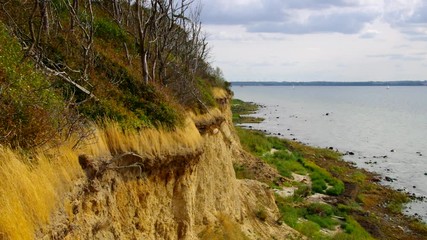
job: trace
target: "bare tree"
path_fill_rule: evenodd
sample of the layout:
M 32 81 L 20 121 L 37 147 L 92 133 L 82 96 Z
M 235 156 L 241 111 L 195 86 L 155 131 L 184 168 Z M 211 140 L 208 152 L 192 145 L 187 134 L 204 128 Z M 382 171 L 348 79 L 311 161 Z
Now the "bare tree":
M 152 21 L 152 17 L 150 11 L 145 11 L 144 7 L 147 1 L 143 0 L 138 0 L 136 4 L 137 10 L 137 15 L 136 13 L 137 21 L 137 33 L 139 44 L 139 50 L 140 60 L 142 72 L 142 77 L 143 83 L 148 84 L 149 80 L 148 59 L 148 49 L 146 45 L 147 38 L 148 34 L 149 25 Z
M 93 45 L 94 29 L 94 15 L 92 5 L 92 0 L 85 0 L 84 5 L 82 11 L 86 14 L 80 14 L 78 6 L 78 0 L 73 0 L 73 4 L 68 0 L 66 0 L 69 11 L 74 23 L 78 26 L 82 33 L 84 40 L 82 46 L 84 50 L 84 57 L 85 61 L 84 66 L 84 74 L 83 78 L 87 81 L 87 72 L 93 59 L 92 58 L 91 53 Z
M 78 12 L 79 6 L 79 0 L 73 0 L 71 7 L 73 10 L 74 11 L 70 11 L 70 29 L 73 30 L 75 26 L 75 18 L 73 12 Z M 68 4 L 66 5 L 70 6 L 69 2 L 67 1 Z

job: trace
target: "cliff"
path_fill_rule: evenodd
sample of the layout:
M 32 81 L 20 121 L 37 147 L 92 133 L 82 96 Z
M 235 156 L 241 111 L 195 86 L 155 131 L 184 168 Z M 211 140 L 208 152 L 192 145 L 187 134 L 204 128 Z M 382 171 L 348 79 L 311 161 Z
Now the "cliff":
M 130 33 L 138 20 L 131 17 L 125 26 L 109 15 L 111 6 L 106 3 L 89 1 L 83 6 L 66 6 L 60 1 L 53 1 L 48 7 L 54 14 L 48 15 L 36 4 L 32 15 L 33 2 L 15 2 L 3 6 L 0 14 L 0 139 L 0 239 L 244 239 L 287 238 L 298 235 L 295 231 L 276 222 L 280 217 L 272 192 L 269 187 L 257 181 L 236 179 L 233 163 L 248 162 L 267 177 L 273 176 L 271 169 L 242 150 L 232 125 L 227 86 L 219 70 L 211 67 L 198 47 L 206 44 L 191 40 L 192 32 L 171 19 L 161 19 L 162 25 L 177 28 L 163 37 L 172 44 L 160 46 L 161 42 L 148 39 L 135 39 Z M 132 59 L 146 60 L 151 68 L 149 82 L 141 83 L 141 75 L 147 77 L 147 70 Z M 160 56 L 147 60 L 141 49 L 143 45 Z M 136 16 L 145 9 L 132 9 L 127 1 L 120 3 Z M 35 37 L 27 38 L 34 28 L 44 29 Z M 91 14 L 91 22 L 79 17 Z M 169 40 L 172 35 L 183 42 Z M 153 51 L 162 48 L 164 52 Z
M 58 201 L 52 209 L 46 222 L 36 223 L 34 238 L 40 239 L 272 239 L 289 239 L 299 235 L 288 226 L 275 223 L 279 216 L 272 191 L 265 184 L 252 180 L 242 180 L 236 179 L 232 163 L 246 161 L 232 125 L 228 106 L 223 106 L 223 112 L 217 110 L 198 121 L 195 116 L 181 132 L 170 133 L 171 135 L 182 134 L 183 143 L 190 134 L 195 142 L 187 145 L 179 142 L 164 144 L 169 137 L 159 132 L 146 135 L 140 134 L 140 138 L 151 137 L 146 143 L 156 145 L 158 149 L 151 151 L 143 148 L 127 151 L 126 141 L 122 142 L 120 148 L 111 140 L 121 138 L 113 135 L 111 129 L 97 134 L 96 144 L 79 149 L 78 158 L 74 155 L 72 167 L 76 171 L 85 172 L 74 176 L 67 191 L 59 191 Z M 9 235 L 6 231 L 3 235 L 7 238 L 23 237 L 16 233 Z M 201 135 L 196 128 L 196 124 L 203 130 Z M 131 138 L 130 134 L 121 137 Z M 166 145 L 170 149 L 162 149 Z

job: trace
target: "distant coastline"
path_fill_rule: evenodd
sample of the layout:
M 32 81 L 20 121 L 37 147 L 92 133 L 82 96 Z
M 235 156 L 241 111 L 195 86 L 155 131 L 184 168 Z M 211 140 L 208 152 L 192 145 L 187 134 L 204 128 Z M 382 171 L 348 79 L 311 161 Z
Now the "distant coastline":
M 422 81 L 376 81 L 354 82 L 335 82 L 323 81 L 301 82 L 285 82 L 287 81 L 279 82 L 272 81 L 260 82 L 262 81 L 253 82 L 247 81 L 231 82 L 231 86 L 427 86 L 427 80 Z

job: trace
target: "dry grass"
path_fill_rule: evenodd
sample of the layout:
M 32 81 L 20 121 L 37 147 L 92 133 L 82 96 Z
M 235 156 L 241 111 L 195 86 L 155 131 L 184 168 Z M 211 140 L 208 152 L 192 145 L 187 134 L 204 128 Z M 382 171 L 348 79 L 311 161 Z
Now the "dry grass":
M 203 143 L 202 138 L 193 121 L 187 119 L 186 124 L 181 128 L 171 131 L 159 129 L 145 129 L 141 131 L 123 131 L 116 122 L 107 122 L 104 128 L 95 127 L 95 138 L 89 139 L 78 150 L 72 150 L 72 143 L 64 143 L 61 147 L 36 151 L 30 156 L 23 154 L 0 145 L 0 239 L 23 239 L 34 239 L 35 230 L 48 223 L 51 215 L 59 205 L 64 203 L 64 196 L 73 186 L 73 182 L 79 177 L 84 175 L 78 161 L 78 154 L 88 154 L 96 158 L 113 156 L 118 153 L 131 151 L 146 157 L 157 157 L 191 153 L 201 147 Z
M 223 113 L 217 108 L 213 108 L 208 110 L 210 111 L 204 114 L 195 114 L 192 112 L 189 113 L 190 117 L 194 122 L 197 125 L 208 125 L 223 117 Z
M 0 236 L 4 235 L 11 239 L 34 239 L 34 233 L 36 228 L 44 224 L 48 223 L 50 215 L 57 205 L 62 195 L 71 188 L 75 179 L 82 174 L 82 172 L 77 160 L 77 155 L 71 149 L 71 147 L 64 146 L 58 149 L 36 153 L 32 159 L 25 155 L 16 152 L 4 147 L 0 147 Z
M 228 94 L 226 90 L 222 88 L 214 87 L 212 90 L 213 97 L 216 99 L 220 99 L 227 98 L 228 96 Z
M 170 131 L 162 129 L 145 129 L 141 131 L 122 130 L 118 124 L 110 121 L 104 124 L 105 128 L 97 131 L 97 137 L 98 141 L 94 144 L 90 145 L 86 152 L 88 151 L 91 155 L 98 156 L 103 152 L 109 152 L 113 155 L 125 152 L 133 152 L 149 158 L 176 155 L 181 155 L 192 152 L 198 149 L 202 146 L 202 138 L 194 123 L 189 119 L 187 119 L 183 127 Z
M 246 237 L 242 230 L 240 225 L 234 221 L 230 219 L 231 218 L 224 214 L 219 214 L 218 218 L 218 222 L 217 224 L 212 226 L 208 226 L 205 230 L 200 233 L 198 237 L 203 240 L 205 239 L 208 240 L 245 240 L 250 238 Z

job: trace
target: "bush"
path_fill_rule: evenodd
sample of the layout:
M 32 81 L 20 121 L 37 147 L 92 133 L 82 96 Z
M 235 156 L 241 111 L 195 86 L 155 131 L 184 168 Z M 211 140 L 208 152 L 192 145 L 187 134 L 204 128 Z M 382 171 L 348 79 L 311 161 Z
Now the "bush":
M 103 39 L 108 41 L 112 41 L 118 43 L 126 42 L 127 40 L 126 34 L 122 28 L 121 28 L 115 23 L 108 19 L 100 18 L 102 19 L 96 19 L 95 22 L 95 36 Z
M 0 144 L 7 144 L 16 147 L 28 148 L 42 144 L 54 138 L 59 135 L 62 125 L 65 124 L 64 113 L 66 112 L 64 102 L 60 96 L 52 87 L 46 76 L 36 70 L 31 62 L 27 61 L 22 61 L 23 57 L 23 53 L 17 41 L 10 36 L 4 26 L 0 24 L 0 60 Z

